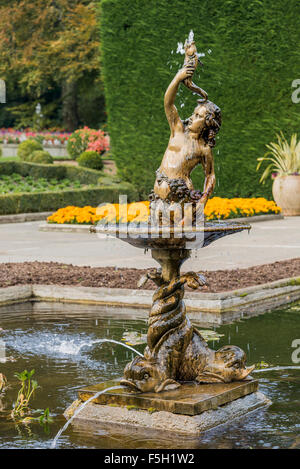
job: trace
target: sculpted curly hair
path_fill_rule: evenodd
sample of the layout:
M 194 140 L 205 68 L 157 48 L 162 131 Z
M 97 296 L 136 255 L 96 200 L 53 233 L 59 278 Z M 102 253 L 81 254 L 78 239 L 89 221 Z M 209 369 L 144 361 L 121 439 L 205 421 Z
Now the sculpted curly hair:
M 198 106 L 205 106 L 207 110 L 206 121 L 206 125 L 201 136 L 204 140 L 210 147 L 214 147 L 216 143 L 215 138 L 220 129 L 222 121 L 221 116 L 221 111 L 219 107 L 215 104 L 209 100 L 205 101 L 201 100 L 198 100 Z M 189 121 L 187 118 L 184 122 L 185 125 L 187 125 Z
M 203 137 L 205 141 L 210 147 L 214 147 L 216 143 L 215 138 L 220 129 L 222 121 L 221 116 L 221 110 L 217 105 L 210 101 L 202 102 L 200 101 L 201 105 L 206 107 L 208 112 L 206 118 L 206 127 L 203 134 Z

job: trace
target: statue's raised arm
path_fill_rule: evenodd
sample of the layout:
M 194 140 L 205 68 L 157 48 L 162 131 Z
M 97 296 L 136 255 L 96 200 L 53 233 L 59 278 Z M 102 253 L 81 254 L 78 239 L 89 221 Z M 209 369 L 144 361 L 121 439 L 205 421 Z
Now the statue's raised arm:
M 192 81 L 192 77 L 199 62 L 195 44 L 193 39 L 185 42 L 185 58 L 183 66 L 176 74 L 166 91 L 164 101 L 165 113 L 171 129 L 169 142 L 160 166 L 156 172 L 156 179 L 153 192 L 149 196 L 155 207 L 155 201 L 159 202 L 160 207 L 165 203 L 173 208 L 173 203 L 179 203 L 183 211 L 183 206 L 188 203 L 192 203 L 195 208 L 195 213 L 200 213 L 204 208 L 215 187 L 215 178 L 212 148 L 215 144 L 215 137 L 221 127 L 221 113 L 219 107 L 207 99 L 207 93 Z M 188 88 L 201 97 L 192 115 L 186 120 L 181 120 L 174 102 L 181 82 Z M 194 190 L 190 174 L 200 164 L 202 165 L 205 175 L 205 180 L 203 190 Z
M 176 130 L 183 131 L 184 129 L 183 124 L 178 113 L 177 109 L 175 105 L 175 100 L 178 89 L 180 83 L 185 81 L 193 76 L 194 70 L 193 66 L 186 66 L 179 70 L 168 87 L 165 94 L 164 99 L 164 103 L 165 113 L 170 126 L 171 132 L 173 135 Z
M 193 40 L 186 40 L 184 47 L 185 53 L 185 58 L 183 67 L 176 75 L 170 84 L 165 94 L 164 101 L 165 112 L 172 132 L 173 134 L 178 127 L 178 130 L 183 130 L 183 126 L 175 104 L 175 100 L 179 85 L 182 82 L 189 89 L 203 98 L 202 102 L 207 101 L 207 93 L 201 88 L 193 83 L 192 78 L 195 71 L 199 63 L 199 61 L 195 43 Z

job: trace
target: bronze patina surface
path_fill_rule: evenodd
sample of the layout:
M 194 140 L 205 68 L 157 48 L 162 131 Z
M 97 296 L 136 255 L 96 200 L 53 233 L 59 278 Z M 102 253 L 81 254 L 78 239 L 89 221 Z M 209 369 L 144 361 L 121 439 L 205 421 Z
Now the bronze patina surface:
M 137 357 L 125 367 L 124 374 L 121 384 L 136 392 L 149 393 L 159 393 L 167 390 L 179 388 L 199 390 L 199 385 L 205 383 L 217 383 L 224 390 L 228 385 L 228 390 L 237 389 L 242 385 L 228 384 L 245 380 L 255 367 L 246 367 L 246 353 L 238 347 L 233 345 L 224 346 L 216 351 L 210 349 L 204 339 L 193 326 L 186 314 L 186 308 L 183 300 L 185 284 L 194 290 L 206 284 L 204 277 L 193 272 L 181 274 L 180 269 L 183 263 L 190 255 L 191 249 L 206 246 L 221 237 L 236 233 L 252 227 L 242 223 L 209 222 L 204 220 L 204 208 L 215 187 L 214 163 L 212 149 L 215 145 L 215 138 L 221 126 L 221 110 L 207 99 L 207 93 L 193 83 L 192 78 L 198 63 L 197 49 L 191 35 L 185 45 L 185 59 L 183 68 L 179 70 L 171 82 L 165 94 L 164 103 L 166 116 L 170 126 L 170 139 L 160 166 L 157 171 L 154 189 L 150 195 L 150 214 L 148 223 L 140 224 L 128 223 L 97 227 L 94 231 L 107 232 L 137 247 L 151 249 L 153 258 L 160 264 L 161 269 L 154 269 L 139 282 L 141 287 L 149 277 L 156 283 L 157 289 L 154 294 L 148 323 L 147 346 L 142 357 Z M 190 118 L 182 122 L 174 103 L 180 83 L 202 97 Z M 194 189 L 191 178 L 191 173 L 198 165 L 202 166 L 205 174 L 204 191 Z M 182 384 L 191 381 L 199 383 L 195 386 Z M 205 385 L 203 389 L 204 394 L 208 389 Z M 252 386 L 247 382 L 245 389 Z
M 191 203 L 194 209 L 193 222 L 197 213 L 203 213 L 204 206 L 214 189 L 216 182 L 212 149 L 215 145 L 215 138 L 220 129 L 221 123 L 221 112 L 218 106 L 209 100 L 206 92 L 192 82 L 192 77 L 199 62 L 195 41 L 191 38 L 185 42 L 185 59 L 183 68 L 179 70 L 171 82 L 165 94 L 164 101 L 165 112 L 170 128 L 170 139 L 160 166 L 156 173 L 156 179 L 153 191 L 150 195 L 150 200 L 154 203 L 162 201 L 170 205 Z M 174 104 L 178 89 L 181 83 L 188 87 L 191 91 L 203 97 L 198 103 L 192 115 L 186 120 L 182 121 Z M 202 165 L 205 175 L 205 179 L 203 191 L 195 190 L 191 179 L 191 172 L 200 164 Z
M 166 391 L 159 393 L 136 393 L 126 389 L 114 390 L 108 392 L 97 397 L 93 402 L 99 404 L 105 405 L 130 406 L 146 410 L 166 411 L 178 414 L 191 415 L 197 415 L 208 410 L 215 409 L 218 407 L 257 391 L 258 382 L 255 380 L 248 379 L 244 381 L 227 384 L 208 384 L 201 386 L 194 383 L 183 383 L 180 389 Z M 78 391 L 80 400 L 85 401 L 98 392 L 108 387 L 116 385 L 119 381 L 112 381 L 86 387 Z
M 190 251 L 186 250 L 166 250 L 158 249 L 152 251 L 153 258 L 162 265 L 161 269 L 154 269 L 140 282 L 141 286 L 149 277 L 159 286 L 153 296 L 153 302 L 148 321 L 147 346 L 144 352 L 144 357 L 137 357 L 125 367 L 124 374 L 121 384 L 142 392 L 160 392 L 166 389 L 180 387 L 182 381 L 194 381 L 198 383 L 228 383 L 245 379 L 253 371 L 254 367 L 246 367 L 246 353 L 238 347 L 232 345 L 223 347 L 216 351 L 210 349 L 198 330 L 194 328 L 186 314 L 186 308 L 183 300 L 185 284 L 194 290 L 205 284 L 204 276 L 191 272 L 180 275 L 180 268 L 183 262 L 189 257 Z

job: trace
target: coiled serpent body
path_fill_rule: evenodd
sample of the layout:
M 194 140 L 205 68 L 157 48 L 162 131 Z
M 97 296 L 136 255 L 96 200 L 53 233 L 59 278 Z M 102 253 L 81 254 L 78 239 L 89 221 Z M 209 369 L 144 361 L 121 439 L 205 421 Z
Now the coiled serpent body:
M 149 327 L 147 337 L 147 345 L 143 358 L 137 357 L 125 367 L 123 379 L 120 383 L 137 391 L 148 392 L 158 392 L 171 387 L 178 387 L 182 381 L 194 381 L 201 383 L 227 382 L 245 379 L 254 367 L 246 368 L 246 354 L 237 346 L 225 346 L 216 352 L 210 349 L 201 335 L 193 326 L 186 315 L 186 308 L 183 300 L 185 284 L 194 289 L 205 284 L 204 276 L 191 272 L 179 276 L 169 282 L 164 282 L 159 270 L 154 270 L 146 275 L 157 284 L 158 288 L 154 294 L 152 306 L 149 317 Z

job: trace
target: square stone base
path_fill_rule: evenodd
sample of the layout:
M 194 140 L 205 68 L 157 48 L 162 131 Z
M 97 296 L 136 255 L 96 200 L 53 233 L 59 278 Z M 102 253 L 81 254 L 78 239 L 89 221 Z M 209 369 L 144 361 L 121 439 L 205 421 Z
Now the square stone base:
M 174 390 L 164 391 L 160 393 L 139 393 L 129 390 L 129 388 L 123 388 L 112 390 L 95 398 L 93 403 L 105 405 L 129 406 L 133 408 L 155 411 L 166 411 L 176 414 L 193 415 L 197 415 L 209 410 L 218 408 L 218 407 L 250 394 L 258 390 L 258 380 L 247 379 L 239 382 L 234 382 L 226 384 L 222 383 L 208 384 L 184 383 L 178 388 Z M 100 391 L 119 384 L 119 380 L 115 380 L 94 385 L 83 388 L 78 393 L 79 399 L 84 402 Z
M 161 430 L 169 434 L 179 434 L 191 437 L 196 437 L 205 431 L 243 416 L 257 409 L 271 404 L 271 402 L 265 395 L 260 392 L 255 392 L 213 409 L 208 410 L 196 415 L 191 415 L 177 414 L 167 411 L 156 411 L 156 412 L 133 408 L 117 406 L 116 404 L 108 405 L 103 405 L 91 403 L 87 404 L 79 414 L 74 418 L 73 423 L 75 426 L 84 427 L 89 431 L 93 431 L 101 427 L 105 428 L 120 429 L 123 435 L 136 430 L 140 433 L 161 435 Z M 64 414 L 66 418 L 70 418 L 82 403 L 82 401 L 77 400 L 68 408 Z

